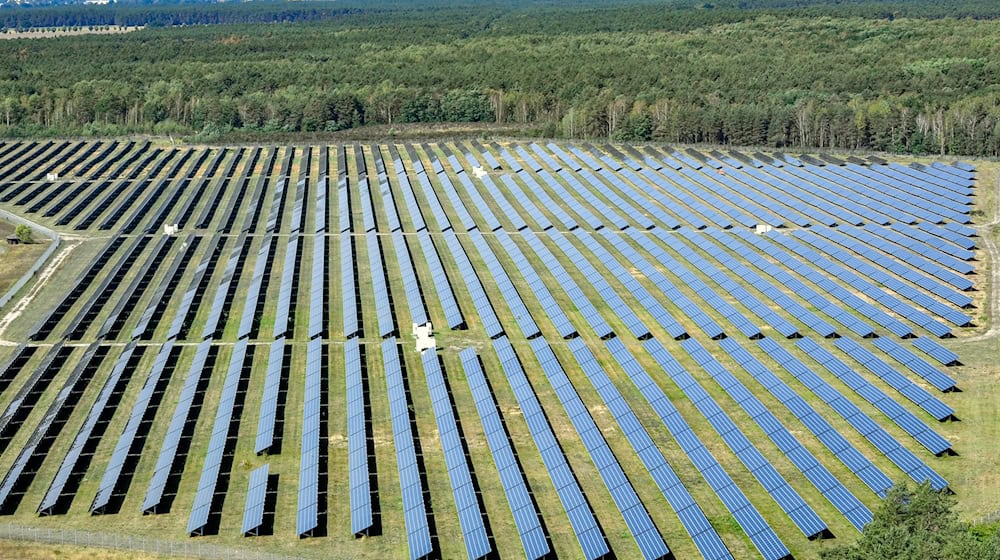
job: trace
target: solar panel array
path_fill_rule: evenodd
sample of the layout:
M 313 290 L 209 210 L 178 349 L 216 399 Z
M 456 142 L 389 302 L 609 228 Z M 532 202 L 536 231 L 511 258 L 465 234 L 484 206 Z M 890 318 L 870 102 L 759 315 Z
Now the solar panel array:
M 0 513 L 76 515 L 75 494 L 94 491 L 90 514 L 161 513 L 191 506 L 186 534 L 212 534 L 246 484 L 242 533 L 321 537 L 348 524 L 331 505 L 349 499 L 351 534 L 377 540 L 405 528 L 410 556 L 617 556 L 733 558 L 750 547 L 769 560 L 814 552 L 806 540 L 865 526 L 887 489 L 906 478 L 947 490 L 956 467 L 935 457 L 962 452 L 967 427 L 949 422 L 961 415 L 962 364 L 952 339 L 983 327 L 985 292 L 977 270 L 986 253 L 978 236 L 976 169 L 965 164 L 898 165 L 883 160 L 587 144 L 446 142 L 441 144 L 266 148 L 159 148 L 147 142 L 53 141 L 0 144 L 0 206 L 48 226 L 107 237 L 62 296 L 32 303 L 15 325 L 31 335 L 0 364 L 0 454 L 10 455 L 0 490 Z M 405 308 L 412 324 L 452 329 L 439 348 L 412 355 Z M 390 417 L 368 377 L 368 357 L 384 366 Z M 391 421 L 397 469 L 381 472 L 380 436 Z M 347 486 L 326 450 L 338 435 L 346 436 Z M 511 513 L 496 511 L 485 489 L 497 476 Z M 344 410 L 323 408 L 342 373 L 346 387 Z M 238 435 L 241 416 L 256 424 L 253 454 Z M 386 500 L 377 483 L 399 476 L 401 501 Z M 308 318 L 296 318 L 299 288 L 308 293 Z M 295 530 L 285 509 L 298 486 Z M 158 235 L 165 223 L 187 229 L 178 237 Z M 39 498 L 38 508 L 19 508 L 22 495 Z M 134 481 L 149 480 L 140 506 Z M 283 447 L 285 432 L 301 438 L 299 446 Z M 548 477 L 537 478 L 523 466 L 543 467 Z M 468 445 L 483 434 L 489 448 Z M 406 371 L 419 356 L 423 371 Z M 179 524 L 167 515 L 156 527 Z
M 296 529 L 299 536 L 312 535 L 319 528 L 319 481 L 321 428 L 323 341 L 319 338 L 314 338 L 308 342 L 306 358 L 300 462 L 298 506 Z
M 393 336 L 384 340 L 381 346 L 385 377 L 388 394 L 396 456 L 403 506 L 403 512 L 410 558 L 414 560 L 426 557 L 434 552 L 428 522 L 428 512 L 425 504 L 423 484 L 415 450 L 414 441 L 415 434 L 411 426 L 410 411 L 397 342 Z

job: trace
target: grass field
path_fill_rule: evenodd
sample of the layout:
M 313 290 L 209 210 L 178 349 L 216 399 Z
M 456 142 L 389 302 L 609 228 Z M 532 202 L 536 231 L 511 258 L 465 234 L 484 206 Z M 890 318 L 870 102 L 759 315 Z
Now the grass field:
M 7 245 L 5 241 L 0 247 L 0 294 L 5 293 L 44 252 L 48 245 L 48 241 L 43 239 L 35 243 L 23 245 Z M 14 234 L 15 226 L 7 221 L 0 220 L 0 239 L 5 239 L 9 236 Z
M 275 195 L 289 147 L 266 148 L 252 169 L 248 151 L 234 168 L 226 188 L 221 174 L 241 148 L 229 146 L 215 175 L 205 175 L 207 165 L 223 148 L 197 148 L 160 193 L 153 189 L 188 148 L 180 148 L 147 184 L 128 178 L 146 160 L 146 173 L 175 149 L 155 143 L 115 174 L 117 162 L 95 177 L 76 169 L 60 169 L 64 182 L 49 187 L 54 195 L 35 212 L 27 212 L 47 191 L 32 195 L 30 183 L 5 208 L 80 240 L 54 276 L 39 290 L 28 311 L 0 335 L 12 344 L 26 341 L 45 316 L 78 287 L 83 288 L 50 334 L 30 343 L 37 349 L 17 375 L 0 391 L 0 408 L 7 407 L 76 315 L 88 316 L 81 335 L 68 342 L 73 353 L 37 391 L 37 400 L 0 451 L 0 472 L 8 472 L 88 345 L 96 340 L 110 349 L 24 488 L 14 514 L 2 519 L 22 526 L 102 531 L 134 538 L 245 548 L 304 558 L 406 558 L 403 509 L 359 187 L 365 169 L 403 360 L 436 552 L 443 558 L 463 557 L 466 552 L 431 399 L 410 328 L 405 275 L 398 265 L 387 217 L 393 211 L 380 193 L 375 150 L 383 152 L 387 190 L 392 193 L 468 453 L 467 464 L 478 487 L 493 547 L 502 558 L 524 556 L 507 500 L 457 352 L 476 348 L 553 550 L 562 558 L 581 554 L 531 433 L 416 172 L 416 162 L 401 144 L 398 164 L 377 146 L 348 146 L 341 162 L 331 149 L 327 214 L 330 228 L 316 234 L 317 149 L 306 169 L 301 146 L 291 161 L 284 196 Z M 739 382 L 745 385 L 807 451 L 869 509 L 880 499 L 768 390 L 708 338 L 684 309 L 621 255 L 610 263 L 588 252 L 572 233 L 563 234 L 826 524 L 835 538 L 809 542 L 718 435 L 685 390 L 680 388 L 630 334 L 626 322 L 542 228 L 499 178 L 507 172 L 551 221 L 558 221 L 525 179 L 535 175 L 522 156 L 525 171 L 513 174 L 508 163 L 489 175 L 796 558 L 816 557 L 821 549 L 853 539 L 859 533 L 696 360 L 684 351 L 611 268 L 624 267 Z M 580 369 L 569 346 L 542 310 L 542 302 L 486 223 L 461 180 L 475 166 L 468 154 L 480 151 L 498 157 L 517 143 L 477 146 L 469 141 L 411 146 L 504 328 L 571 469 L 611 548 L 622 559 L 641 553 L 561 401 L 518 327 L 500 284 L 460 222 L 460 211 L 443 186 L 452 183 L 518 292 L 661 535 L 678 559 L 698 556 L 698 551 L 597 389 Z M 880 357 L 954 410 L 959 421 L 937 422 L 887 383 L 841 353 L 856 372 L 948 440 L 958 455 L 934 457 L 858 393 L 820 367 L 676 249 L 684 246 L 723 269 L 706 248 L 676 237 L 677 244 L 654 243 L 761 328 L 947 481 L 969 521 L 1000 508 L 999 451 L 993 443 L 1000 430 L 997 356 L 1000 348 L 993 324 L 994 273 L 986 239 L 997 242 L 996 227 L 985 227 L 978 240 L 973 308 L 965 310 L 974 326 L 953 329 L 957 337 L 938 341 L 960 355 L 961 367 L 938 367 L 956 379 L 960 392 L 941 393 L 884 354 Z M 672 436 L 630 375 L 604 350 L 605 342 L 589 329 L 582 307 L 504 213 L 503 204 L 473 182 L 734 557 L 757 557 L 757 549 Z M 349 409 L 344 375 L 338 176 L 348 178 L 370 409 L 372 460 L 382 532 L 356 539 L 352 533 L 347 428 Z M 328 357 L 322 443 L 327 459 L 323 532 L 314 538 L 299 539 L 296 532 L 314 235 L 325 235 L 328 260 L 325 345 Z M 276 240 L 247 373 L 240 383 L 210 536 L 189 538 L 186 532 L 259 251 L 270 233 Z M 93 516 L 88 511 L 143 383 L 200 264 L 214 263 L 203 281 L 204 295 L 189 311 L 190 329 L 180 338 L 116 513 Z M 156 515 L 140 515 L 147 487 L 229 258 L 245 242 L 246 261 L 236 268 L 214 345 L 217 355 L 207 370 L 190 421 L 190 443 L 175 465 L 168 507 Z M 175 281 L 135 368 L 130 368 L 90 441 L 60 513 L 41 517 L 35 513 L 122 349 L 156 292 Z M 297 289 L 281 418 L 281 452 L 257 457 L 254 450 L 289 238 L 301 226 Z M 658 262 L 637 243 L 628 242 L 706 313 L 896 483 L 908 479 L 888 457 L 879 452 L 818 396 L 740 333 L 721 310 L 707 304 L 681 271 Z M 120 248 L 89 284 L 82 279 L 116 231 L 130 244 L 146 228 L 161 233 L 163 223 L 188 222 L 162 262 L 144 270 L 150 264 L 158 234 L 127 262 L 101 298 L 102 282 L 127 250 Z M 266 463 L 278 478 L 272 535 L 247 538 L 240 534 L 249 472 Z M 449 331 L 431 271 L 415 232 L 408 195 L 420 208 L 468 329 Z M 975 226 L 993 221 L 1000 170 L 995 162 L 976 161 Z M 5 542 L 17 556 L 85 558 L 92 550 Z M 586 211 L 599 216 L 626 192 L 602 176 L 596 199 L 579 199 Z M 166 275 L 190 232 L 202 238 L 174 279 Z M 260 218 L 244 238 L 240 233 L 245 216 L 253 216 L 257 180 L 270 177 L 260 199 Z M 569 169 L 545 168 L 564 191 L 584 176 Z M 766 304 L 780 317 L 807 331 L 799 316 L 767 299 Z M 117 337 L 100 338 L 101 326 L 125 313 Z M 703 212 L 679 194 L 699 192 L 685 185 L 671 192 L 679 207 Z M 232 227 L 221 233 L 219 257 L 212 259 L 213 238 L 233 211 Z M 149 205 L 133 232 L 119 231 L 146 201 Z M 268 213 L 283 201 L 279 225 L 269 231 Z M 788 286 L 778 287 L 812 311 L 823 314 Z M 46 161 L 46 153 L 26 154 L 22 166 Z M 770 199 L 734 191 L 734 198 L 759 203 Z M 831 352 L 840 352 L 832 341 L 807 333 Z M 295 206 L 302 184 L 308 191 L 300 215 Z M 13 346 L 0 346 L 0 363 L 15 355 Z M 448 152 L 457 154 L 463 174 L 448 164 Z M 109 157 L 124 161 L 144 144 Z M 201 168 L 193 164 L 205 149 L 212 150 Z M 608 240 L 592 236 L 606 251 L 616 254 Z M 802 276 L 805 285 L 823 294 L 822 286 Z M 546 197 L 559 201 L 558 191 L 546 184 Z M 566 208 L 591 235 L 579 211 Z M 271 148 L 278 151 L 273 167 L 266 167 Z M 405 171 L 411 186 L 400 183 L 395 173 Z M 97 229 L 124 208 L 109 229 Z M 728 275 L 752 292 L 748 279 Z M 80 210 L 61 228 L 58 219 Z M 619 208 L 636 230 L 635 216 Z M 193 226 L 212 212 L 205 228 Z

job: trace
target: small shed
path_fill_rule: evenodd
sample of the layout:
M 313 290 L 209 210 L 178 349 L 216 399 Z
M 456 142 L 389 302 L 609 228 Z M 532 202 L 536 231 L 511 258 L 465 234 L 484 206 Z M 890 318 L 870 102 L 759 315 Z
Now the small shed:
M 8 245 L 17 245 L 21 244 L 21 242 L 20 238 L 15 235 L 10 235 L 6 237 L 6 241 Z

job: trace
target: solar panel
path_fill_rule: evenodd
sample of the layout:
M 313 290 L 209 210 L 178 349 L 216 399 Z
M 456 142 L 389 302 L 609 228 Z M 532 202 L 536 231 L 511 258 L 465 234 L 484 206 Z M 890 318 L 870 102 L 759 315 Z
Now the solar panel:
M 411 428 L 409 406 L 400 361 L 399 350 L 395 338 L 389 337 L 382 342 L 382 355 L 388 393 L 402 499 L 404 519 L 409 549 L 410 560 L 426 557 L 434 552 L 428 525 L 427 512 L 424 500 L 424 489 L 421 480 L 414 445 L 414 434 Z
M 367 399 L 363 377 L 359 342 L 356 337 L 344 342 L 346 387 L 347 395 L 347 426 L 349 473 L 351 508 L 351 528 L 354 535 L 366 534 L 373 525 L 373 508 L 371 490 L 371 471 L 369 463 L 368 445 L 369 435 L 366 409 Z
M 953 352 L 945 348 L 931 339 L 926 337 L 912 339 L 912 345 L 946 366 L 959 365 L 959 356 Z
M 109 413 L 108 407 L 115 408 L 110 403 L 113 394 L 119 391 L 119 385 L 123 380 L 127 383 L 133 371 L 129 366 L 134 354 L 137 359 L 145 348 L 139 347 L 137 354 L 135 342 L 131 342 L 126 345 L 101 389 L 96 400 L 89 410 L 84 422 L 79 429 L 37 510 L 40 515 L 51 515 L 58 504 L 65 494 L 65 487 L 76 470 L 81 457 L 85 452 L 92 453 L 98 442 L 91 439 L 102 417 L 106 418 Z
M 773 560 L 785 557 L 790 553 L 771 528 L 692 430 L 659 386 L 631 354 L 617 337 L 606 341 L 607 348 L 651 407 L 707 483 L 716 493 L 727 509 L 734 517 L 763 557 Z M 703 556 L 707 558 L 729 558 L 731 555 L 696 503 L 688 497 L 687 491 L 679 481 L 671 482 L 669 467 L 650 472 L 656 476 L 662 477 L 663 481 L 658 483 L 677 513 L 686 531 L 691 535 Z M 644 343 L 651 355 L 659 361 L 661 367 L 675 367 L 675 362 L 664 360 L 665 351 L 654 338 Z M 658 455 L 648 450 L 639 454 L 644 461 L 656 463 Z
M 374 232 L 367 232 L 366 238 L 371 284 L 374 295 L 379 334 L 383 338 L 394 334 L 397 330 L 386 277 L 385 267 L 378 235 Z
M 309 338 L 326 335 L 326 300 L 327 266 L 327 236 L 319 234 L 314 236 L 313 241 L 312 266 L 310 285 L 309 330 Z
M 541 455 L 549 475 L 564 507 L 584 557 L 590 560 L 602 557 L 610 552 L 607 542 L 559 445 L 543 410 L 514 350 L 506 336 L 501 336 L 493 341 L 493 346 L 508 381 L 515 395 L 536 447 Z
M 485 187 L 487 194 L 492 202 L 497 205 L 501 212 L 512 226 L 514 230 L 522 230 L 529 227 L 523 218 L 510 203 L 508 199 L 489 176 L 484 176 L 479 178 L 479 183 Z
M 563 206 L 555 202 L 530 174 L 519 174 L 518 177 L 523 181 L 526 186 L 524 190 L 525 196 L 529 191 L 539 202 L 540 206 L 552 214 L 556 221 L 565 231 L 570 231 L 580 226 L 564 209 Z M 531 201 L 525 197 L 522 203 L 532 216 L 541 213 L 532 203 L 532 209 L 525 206 Z M 517 186 L 515 181 L 514 185 Z
M 451 284 L 443 268 L 438 252 L 429 235 L 426 231 L 420 231 L 417 235 L 425 261 L 430 271 L 431 276 L 440 305 L 450 329 L 460 328 L 465 325 L 465 320 L 456 300 Z
M 558 360 L 547 343 L 542 339 L 535 339 L 531 344 L 536 356 L 582 441 L 587 449 L 596 468 L 624 519 L 644 558 L 661 558 L 668 555 L 669 551 L 631 484 L 627 479 L 617 459 L 600 432 Z M 638 422 L 631 410 L 611 383 L 607 376 L 581 338 L 574 338 L 567 342 L 580 367 L 600 394 L 606 406 L 612 411 L 624 432 L 630 421 Z M 625 433 L 637 451 L 638 440 L 632 439 L 633 433 Z M 647 436 L 642 442 L 643 446 L 651 442 Z
M 313 535 L 319 526 L 319 483 L 322 389 L 323 349 L 321 338 L 315 338 L 308 341 L 307 350 L 304 389 L 303 415 L 300 462 L 297 523 L 297 533 L 300 537 Z
M 31 375 L 19 388 L 0 416 L 0 451 L 4 450 L 11 439 L 23 425 L 28 414 L 34 407 L 45 390 L 71 354 L 73 348 L 64 346 L 65 341 L 60 341 L 51 347 L 34 369 Z
M 355 262 L 353 238 L 350 233 L 342 233 L 340 238 L 342 311 L 343 321 L 343 334 L 346 339 L 356 335 L 360 335 L 360 319 L 358 307 L 359 296 L 357 282 L 357 272 Z
M 889 385 L 940 421 L 950 418 L 953 414 L 954 410 L 887 364 L 868 350 L 849 338 L 841 338 L 834 341 L 835 345 Z
M 846 365 L 838 358 L 809 338 L 803 338 L 796 341 L 796 345 L 859 395 L 869 402 L 935 455 L 944 453 L 951 449 L 951 444 L 915 416 Z
M 502 175 L 501 180 L 517 202 L 528 214 L 540 230 L 552 229 L 553 225 L 546 215 L 540 212 L 537 207 L 511 175 Z M 517 212 L 512 206 L 508 211 Z M 522 221 L 519 216 L 517 222 Z
M 450 221 L 447 216 L 427 175 L 428 174 L 418 174 L 417 179 L 422 189 L 423 194 L 428 206 L 432 213 L 440 231 L 446 231 L 452 228 Z
M 589 326 L 599 338 L 603 339 L 612 335 L 613 331 L 593 304 L 558 260 L 533 232 L 526 231 L 521 234 L 527 244 L 541 261 L 543 265 L 553 276 L 559 286 L 563 289 L 583 315 Z
M 425 376 L 430 394 L 438 428 L 438 434 L 444 454 L 467 554 L 470 559 L 483 558 L 494 550 L 486 531 L 481 510 L 472 481 L 463 445 L 463 440 L 459 432 L 449 393 L 437 354 L 432 350 L 424 350 L 421 355 Z
M 265 464 L 251 471 L 248 486 L 241 533 L 245 536 L 259 535 L 263 524 L 264 510 L 268 487 L 269 464 Z
M 0 485 L 0 510 L 9 512 L 12 508 L 10 501 L 19 499 L 30 481 L 24 481 L 25 477 L 33 477 L 37 470 L 37 464 L 31 467 L 39 457 L 44 457 L 56 437 L 75 407 L 80 395 L 86 387 L 103 360 L 109 348 L 93 342 L 87 349 L 65 381 L 62 387 L 46 410 L 44 415 L 29 439 L 22 447 L 17 457 L 9 468 Z
M 646 326 L 614 290 L 611 286 L 597 270 L 575 246 L 570 243 L 566 237 L 554 230 L 549 230 L 548 235 L 571 261 L 598 293 L 602 304 L 610 308 L 625 324 L 634 337 L 641 339 L 649 336 L 650 332 Z
M 495 338 L 504 332 L 481 282 L 464 249 L 453 232 L 445 232 L 443 236 L 451 254 L 458 266 L 460 274 L 470 294 L 486 333 L 489 338 Z
M 485 221 L 487 231 L 494 231 L 502 227 L 500 222 L 479 191 L 465 172 L 458 175 L 459 183 L 467 197 L 472 200 L 474 206 Z
M 437 178 L 447 196 L 453 208 L 457 214 L 464 230 L 467 231 L 476 228 L 477 225 L 468 211 L 464 203 L 447 174 L 443 171 L 437 174 Z M 451 159 L 455 159 L 453 155 Z
M 621 230 L 629 227 L 627 220 L 619 213 L 611 208 L 602 200 L 595 195 L 592 191 L 588 189 L 570 172 L 565 169 L 557 173 L 570 187 L 574 193 L 604 217 L 604 221 Z M 581 172 L 581 176 L 590 182 L 588 172 Z
M 615 257 L 596 241 L 591 234 L 577 231 L 575 235 L 585 246 L 619 281 L 639 302 L 664 329 L 675 339 L 682 338 L 687 335 L 686 329 L 636 280 L 629 268 L 623 267 Z M 597 233 L 611 242 L 618 253 L 626 258 L 628 263 L 638 268 L 641 273 L 653 281 L 668 297 L 691 317 L 710 336 L 714 338 L 724 335 L 722 329 L 681 294 L 664 275 L 643 258 L 619 235 L 603 230 Z M 641 233 L 635 232 L 629 232 L 634 238 L 646 240 Z
M 340 226 L 339 231 L 341 234 L 354 230 L 353 221 L 353 216 L 351 210 L 349 186 L 349 179 L 345 177 L 341 177 L 338 181 L 338 213 Z
M 490 273 L 500 290 L 502 295 L 525 338 L 532 338 L 541 334 L 537 325 L 507 273 L 486 241 L 478 230 L 469 232 L 469 236 L 475 246 L 481 258 L 485 263 Z
M 257 433 L 255 443 L 255 453 L 259 455 L 271 449 L 276 444 L 274 431 L 277 421 L 277 410 L 279 394 L 282 381 L 286 343 L 286 339 L 282 337 L 272 342 L 269 351 L 269 355 L 258 421 Z
M 363 227 L 365 233 L 377 230 L 377 226 L 372 203 L 369 180 L 367 176 L 361 176 L 358 181 L 359 197 L 361 204 L 363 220 Z
M 241 317 L 237 338 L 249 337 L 258 318 L 256 311 L 259 305 L 265 281 L 265 274 L 272 258 L 271 254 L 273 235 L 267 232 L 263 238 L 255 261 L 253 275 L 247 293 Z
M 379 183 L 379 188 L 382 198 L 382 205 L 387 217 L 388 230 L 391 232 L 397 232 L 402 230 L 402 226 L 397 209 L 390 184 L 384 170 L 378 175 Z M 375 154 L 379 154 L 376 150 Z
M 206 457 L 186 530 L 189 535 L 203 534 L 209 522 L 209 518 L 217 487 L 224 454 L 230 434 L 233 429 L 232 420 L 239 385 L 246 359 L 248 343 L 246 339 L 242 339 L 233 346 L 230 362 L 223 385 L 214 425 L 206 454 Z
M 314 233 L 327 233 L 328 199 L 328 192 L 329 179 L 323 174 L 317 182 L 317 187 L 314 222 L 315 220 Z
M 503 230 L 499 230 L 494 234 L 514 265 L 528 283 L 531 290 L 539 301 L 545 313 L 553 323 L 562 338 L 569 338 L 578 333 L 566 316 L 561 307 L 538 275 L 534 268 L 508 234 Z
M 295 282 L 301 249 L 300 244 L 301 239 L 299 233 L 294 233 L 288 238 L 285 254 L 274 322 L 273 334 L 274 338 L 290 335 L 294 325 L 290 323 L 289 318 L 294 306 L 293 294 L 296 290 Z
M 179 398 L 166 433 L 142 507 L 143 513 L 157 513 L 157 508 L 161 505 L 166 484 L 173 467 L 181 437 L 190 418 L 191 410 L 197 389 L 202 378 L 211 348 L 212 339 L 208 339 L 201 342 L 198 346 L 181 390 Z
M 410 311 L 412 323 L 419 325 L 426 324 L 429 320 L 423 299 L 417 274 L 412 262 L 408 246 L 402 233 L 396 230 L 392 235 L 394 250 L 401 275 L 407 300 L 407 304 Z
M 758 415 L 753 418 L 775 444 L 835 508 L 839 511 L 860 531 L 872 520 L 872 512 L 818 461 L 757 397 L 747 390 L 745 386 L 716 361 L 715 366 L 705 368 L 722 388 L 747 412 L 755 411 Z M 798 395 L 736 341 L 730 338 L 722 340 L 718 343 L 732 358 L 806 425 L 819 428 L 817 436 L 838 458 L 845 458 L 848 449 L 854 450 L 842 437 L 834 439 L 823 436 L 838 434 Z M 892 481 L 880 472 L 878 492 L 882 495 L 892 486 Z M 854 455 L 856 459 L 863 461 L 864 467 L 875 469 L 867 459 Z
M 548 187 L 561 199 L 561 203 L 554 203 L 550 208 L 566 207 L 579 217 L 592 229 L 597 230 L 605 226 L 603 222 L 599 219 L 576 198 L 569 193 L 558 180 L 546 171 L 542 171 L 537 175 L 541 180 L 541 184 Z M 539 192 L 546 192 L 539 188 Z
M 149 413 L 148 409 L 163 375 L 169 376 L 172 372 L 172 367 L 168 372 L 167 365 L 174 348 L 174 340 L 168 340 L 160 348 L 142 388 L 133 406 L 129 417 L 112 453 L 102 478 L 95 497 L 90 507 L 90 513 L 102 513 L 109 504 L 120 482 L 122 472 L 131 456 L 141 454 L 141 448 L 136 449 L 139 427 Z
M 807 537 L 817 536 L 828 530 L 827 525 L 788 483 L 728 415 L 696 380 L 661 346 L 653 338 L 644 343 L 646 347 L 673 381 L 688 397 L 717 433 L 786 514 Z M 711 373 L 714 360 L 694 339 L 690 338 L 679 342 L 694 360 Z
M 460 352 L 460 356 L 467 381 L 471 390 L 487 440 L 493 455 L 494 465 L 497 469 L 527 558 L 533 560 L 544 557 L 551 551 L 542 528 L 539 515 L 533 504 L 524 478 L 509 440 L 509 436 L 500 417 L 497 404 L 492 394 L 478 357 L 473 349 L 467 348 Z
M 234 243 L 222 277 L 217 286 L 209 314 L 202 332 L 202 338 L 214 337 L 224 329 L 226 317 L 226 312 L 230 303 L 229 296 L 231 291 L 235 291 L 235 286 L 243 269 L 242 264 L 248 235 L 241 233 Z
M 422 214 L 421 207 L 417 201 L 411 184 L 407 174 L 400 162 L 394 162 L 397 172 L 396 178 L 397 182 L 400 186 L 410 219 L 411 224 L 415 232 L 426 230 L 427 226 Z
M 783 235 L 770 235 L 769 237 L 802 256 L 818 269 L 803 269 L 802 274 L 828 292 L 899 336 L 904 337 L 911 335 L 912 331 L 895 318 L 863 301 L 852 293 L 832 282 L 821 283 L 824 279 L 837 278 L 898 314 L 909 319 L 926 328 L 934 329 L 935 324 L 946 330 L 944 326 L 925 313 L 904 302 L 848 269 L 844 268 L 795 240 Z M 965 326 L 970 321 L 968 317 L 945 306 L 927 302 L 916 296 L 918 301 L 928 305 L 958 326 Z

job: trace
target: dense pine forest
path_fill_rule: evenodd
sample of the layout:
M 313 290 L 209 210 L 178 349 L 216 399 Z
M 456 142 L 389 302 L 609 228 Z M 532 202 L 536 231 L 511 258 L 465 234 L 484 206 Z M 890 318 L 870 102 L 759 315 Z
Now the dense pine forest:
M 122 35 L 89 35 L 0 41 L 0 136 L 168 134 L 211 140 L 233 131 L 256 135 L 330 132 L 367 125 L 446 122 L 514 123 L 524 135 L 798 147 L 828 147 L 898 152 L 998 156 L 1000 147 L 1000 4 L 987 1 L 913 2 L 772 0 L 704 2 L 629 0 L 610 2 L 535 2 L 504 0 L 457 4 L 428 1 L 407 2 L 102 6 L 1 9 L 0 19 L 7 28 L 72 25 L 148 25 L 144 30 Z

